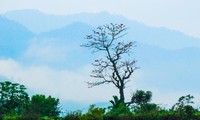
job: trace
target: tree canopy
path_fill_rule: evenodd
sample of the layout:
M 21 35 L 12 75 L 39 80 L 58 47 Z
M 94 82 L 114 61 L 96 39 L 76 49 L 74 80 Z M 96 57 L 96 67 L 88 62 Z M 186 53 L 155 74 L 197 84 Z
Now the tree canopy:
M 15 113 L 19 114 L 23 112 L 23 108 L 26 103 L 28 103 L 29 99 L 27 92 L 25 92 L 26 89 L 24 85 L 21 85 L 17 83 L 12 83 L 8 81 L 4 81 L 6 82 L 0 82 L 0 113 L 3 114 L 11 114 Z
M 50 96 L 46 97 L 45 95 L 41 95 L 37 94 L 38 95 L 33 95 L 27 108 L 27 113 L 29 114 L 43 116 L 47 116 L 54 117 L 59 115 L 60 111 L 58 104 L 59 106 L 59 99 L 54 98 Z

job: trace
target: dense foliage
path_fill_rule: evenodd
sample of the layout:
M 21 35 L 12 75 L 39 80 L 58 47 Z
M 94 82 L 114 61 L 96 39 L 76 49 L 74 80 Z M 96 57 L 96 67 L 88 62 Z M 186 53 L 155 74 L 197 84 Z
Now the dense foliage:
M 24 120 L 22 119 L 32 120 L 30 119 L 36 120 L 43 117 L 47 116 L 48 117 L 55 118 L 59 116 L 60 110 L 58 106 L 59 104 L 59 99 L 54 98 L 50 96 L 48 97 L 47 97 L 44 95 L 38 95 L 40 94 L 34 95 L 31 98 L 31 99 L 26 91 L 26 87 L 17 83 L 12 83 L 8 81 L 4 81 L 6 82 L 0 82 L 0 120 L 3 119 L 9 120 L 11 119 L 15 119 Z
M 26 114 L 35 115 L 44 116 L 48 116 L 53 117 L 58 116 L 60 112 L 59 109 L 58 105 L 59 103 L 59 99 L 56 99 L 50 96 L 49 97 L 45 97 L 45 95 L 33 95 L 30 102 L 28 104 L 26 110 L 27 108 L 26 113 Z
M 25 86 L 15 83 L 12 83 L 8 81 L 4 82 L 0 82 L 0 112 L 1 116 L 3 114 L 21 114 L 23 112 L 23 108 L 25 105 L 25 104 L 29 102 L 29 98 L 27 93 L 24 91 L 26 90 Z
M 119 99 L 117 96 L 113 96 L 113 100 L 111 100 L 112 106 L 109 106 L 108 109 L 95 107 L 93 104 L 89 109 L 87 113 L 83 114 L 79 111 L 72 112 L 67 114 L 63 119 L 66 120 L 200 120 L 200 112 L 198 109 L 194 109 L 190 104 L 192 103 L 193 96 L 189 95 L 184 96 L 180 97 L 177 103 L 170 109 L 161 108 L 161 107 L 154 103 L 150 103 L 152 92 L 148 91 L 137 90 L 134 94 L 134 98 L 137 99 L 132 107 L 128 107 L 123 104 L 121 104 Z M 143 94 L 142 96 L 140 95 Z
M 195 109 L 192 105 L 194 96 L 190 95 L 183 96 L 178 99 L 177 103 L 174 104 L 171 109 L 166 109 L 161 107 L 155 103 L 151 103 L 152 93 L 151 91 L 136 90 L 132 96 L 132 102 L 134 103 L 129 106 L 123 104 L 117 96 L 113 96 L 113 100 L 110 100 L 111 105 L 106 108 L 100 108 L 94 105 L 91 105 L 86 113 L 82 113 L 82 111 L 73 111 L 66 114 L 66 116 L 59 117 L 60 112 L 59 103 L 59 99 L 54 98 L 50 96 L 47 97 L 43 95 L 38 94 L 31 97 L 29 97 L 28 93 L 24 90 L 26 90 L 25 86 L 21 85 L 17 83 L 12 83 L 8 81 L 0 82 L 0 99 L 1 97 L 0 106 L 0 120 L 200 120 L 200 113 L 199 109 Z

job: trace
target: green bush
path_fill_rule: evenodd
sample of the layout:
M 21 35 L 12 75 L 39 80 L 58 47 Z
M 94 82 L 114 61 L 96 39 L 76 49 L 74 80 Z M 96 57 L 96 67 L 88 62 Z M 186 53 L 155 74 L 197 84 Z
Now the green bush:
M 37 115 L 26 115 L 19 117 L 14 120 L 43 120 Z
M 54 117 L 58 117 L 60 112 L 60 108 L 58 107 L 59 105 L 59 99 L 54 98 L 50 96 L 46 97 L 45 95 L 36 94 L 38 95 L 33 95 L 31 99 L 29 104 L 26 107 L 25 114 L 31 114 L 35 115 L 34 114 L 42 117 L 43 116 Z
M 81 120 L 82 113 L 80 112 L 82 111 L 73 111 L 75 112 L 71 112 L 66 115 L 63 119 L 64 120 Z
M 103 108 L 96 107 L 95 105 L 91 105 L 88 110 L 87 113 L 83 114 L 82 115 L 81 111 L 76 111 L 68 113 L 63 119 L 64 120 L 103 120 L 104 112 L 105 114 L 105 109 Z
M 111 106 L 110 105 L 109 110 L 106 114 L 108 116 L 119 116 L 117 117 L 122 116 L 131 116 L 132 114 L 132 113 L 129 108 L 130 107 L 128 107 L 122 103 L 121 102 L 118 106 L 118 107 Z
M 95 105 L 91 105 L 90 108 L 89 108 L 87 113 L 82 115 L 80 118 L 82 120 L 103 120 L 104 112 L 105 114 L 105 109 L 103 108 L 96 107 Z
M 160 108 L 157 104 L 151 103 L 146 103 L 148 104 L 140 105 L 136 105 L 132 107 L 133 111 L 133 112 L 138 114 L 143 113 L 155 111 L 159 111 L 160 109 Z
M 2 119 L 5 120 L 14 120 L 19 116 L 9 115 L 5 115 L 7 116 L 3 116 Z

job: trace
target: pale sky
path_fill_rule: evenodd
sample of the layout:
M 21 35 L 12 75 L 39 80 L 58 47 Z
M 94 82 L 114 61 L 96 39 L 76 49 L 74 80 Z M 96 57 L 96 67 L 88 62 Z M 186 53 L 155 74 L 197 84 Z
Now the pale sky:
M 85 12 L 100 12 L 105 11 L 113 14 L 117 14 L 122 15 L 130 19 L 139 21 L 151 26 L 165 27 L 183 32 L 189 35 L 195 36 L 200 38 L 200 23 L 199 25 L 200 18 L 200 14 L 198 13 L 200 10 L 200 0 L 0 0 L 0 12 L 1 14 L 9 11 L 23 9 L 36 9 L 46 13 L 64 15 Z

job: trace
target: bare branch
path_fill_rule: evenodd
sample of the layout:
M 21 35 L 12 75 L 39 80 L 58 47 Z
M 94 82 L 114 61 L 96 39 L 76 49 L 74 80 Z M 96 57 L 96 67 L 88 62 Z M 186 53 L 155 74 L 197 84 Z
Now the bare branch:
M 99 51 L 104 52 L 105 56 L 105 58 L 96 59 L 94 63 L 92 63 L 94 69 L 92 70 L 91 77 L 97 78 L 101 81 L 87 82 L 90 88 L 96 86 L 98 86 L 102 84 L 107 84 L 111 83 L 117 88 L 118 88 L 120 95 L 120 100 L 125 103 L 124 92 L 125 85 L 130 81 L 129 79 L 135 70 L 139 68 L 135 67 L 135 65 L 137 61 L 133 60 L 129 61 L 124 59 L 127 58 L 123 55 L 130 55 L 132 47 L 136 46 L 135 45 L 135 42 L 126 42 L 119 39 L 123 37 L 128 34 L 126 33 L 127 27 L 123 24 L 116 24 L 110 23 L 112 24 L 109 24 L 97 27 L 97 29 L 93 30 L 92 34 L 88 35 L 86 35 L 86 39 L 89 41 L 87 43 L 82 45 L 82 47 L 86 47 L 92 49 L 94 53 Z

